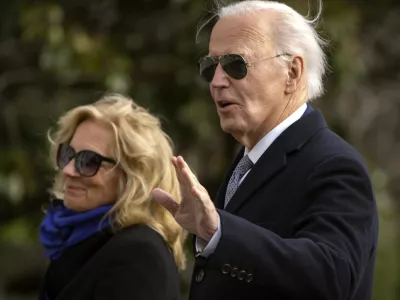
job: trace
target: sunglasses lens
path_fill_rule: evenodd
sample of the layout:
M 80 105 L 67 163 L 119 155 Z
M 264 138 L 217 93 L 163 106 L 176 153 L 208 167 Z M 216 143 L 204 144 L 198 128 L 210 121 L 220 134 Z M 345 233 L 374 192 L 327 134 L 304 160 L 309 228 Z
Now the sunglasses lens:
M 242 57 L 243 56 L 241 56 L 237 54 L 229 54 L 222 57 L 221 56 L 220 62 L 223 69 L 229 76 L 237 80 L 242 79 L 247 75 L 247 68 L 246 63 Z
M 241 55 L 235 54 L 227 54 L 220 57 L 219 62 L 226 73 L 231 77 L 238 80 L 244 78 L 247 74 L 247 66 L 245 61 Z M 211 82 L 213 78 L 218 64 L 218 60 L 212 57 L 204 57 L 199 61 L 198 65 L 198 69 L 199 73 L 207 82 Z
M 74 149 L 67 144 L 60 144 L 58 149 L 57 156 L 57 161 L 56 161 L 58 169 L 64 169 L 65 165 L 66 167 L 70 161 L 74 158 L 75 154 L 75 153 Z
M 217 65 L 217 62 L 211 57 L 205 57 L 201 59 L 198 64 L 198 69 L 200 76 L 202 76 L 207 82 L 211 82 L 214 76 Z
M 102 159 L 100 155 L 92 151 L 87 150 L 83 150 L 78 153 L 76 157 L 76 167 L 78 172 L 83 176 L 88 176 L 86 177 L 94 176 L 98 171 L 101 165 L 102 161 Z

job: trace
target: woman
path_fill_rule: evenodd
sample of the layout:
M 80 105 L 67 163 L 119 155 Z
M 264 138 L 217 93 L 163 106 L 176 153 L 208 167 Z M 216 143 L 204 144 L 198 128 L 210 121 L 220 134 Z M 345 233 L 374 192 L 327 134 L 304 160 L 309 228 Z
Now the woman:
M 50 137 L 53 162 L 58 169 L 52 190 L 54 197 L 40 228 L 40 238 L 50 262 L 39 299 L 60 300 L 94 299 L 98 300 L 141 299 L 179 299 L 179 269 L 183 269 L 185 264 L 183 244 L 186 235 L 168 212 L 151 199 L 152 188 L 159 187 L 168 191 L 179 199 L 179 186 L 174 168 L 171 163 L 172 153 L 170 138 L 161 130 L 159 120 L 131 100 L 119 95 L 108 95 L 92 105 L 80 106 L 66 113 L 59 121 L 57 131 Z

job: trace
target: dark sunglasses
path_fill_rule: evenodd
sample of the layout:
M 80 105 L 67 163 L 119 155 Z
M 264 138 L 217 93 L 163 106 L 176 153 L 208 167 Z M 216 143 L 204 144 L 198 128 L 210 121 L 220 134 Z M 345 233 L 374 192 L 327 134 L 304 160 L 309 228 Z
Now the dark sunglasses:
M 220 56 L 207 56 L 200 58 L 197 65 L 198 71 L 201 77 L 203 77 L 207 82 L 211 82 L 214 76 L 218 64 L 221 64 L 222 69 L 231 77 L 238 80 L 243 79 L 247 75 L 248 67 L 251 64 L 261 61 L 279 57 L 281 56 L 290 55 L 285 53 L 270 57 L 248 63 L 241 55 L 237 54 L 228 54 Z
M 84 150 L 77 152 L 68 144 L 64 143 L 61 143 L 58 148 L 57 155 L 57 160 L 56 162 L 59 169 L 64 169 L 68 164 L 71 160 L 75 159 L 74 163 L 75 169 L 81 176 L 90 177 L 95 175 L 99 170 L 103 161 L 114 164 L 118 163 L 113 159 L 105 157 L 93 151 L 89 150 Z

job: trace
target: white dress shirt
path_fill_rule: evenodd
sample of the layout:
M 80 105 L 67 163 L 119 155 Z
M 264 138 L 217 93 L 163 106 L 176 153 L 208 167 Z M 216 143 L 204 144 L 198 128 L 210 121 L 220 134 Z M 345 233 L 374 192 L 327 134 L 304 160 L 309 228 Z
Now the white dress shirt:
M 248 155 L 253 164 L 257 164 L 256 163 L 262 155 L 275 140 L 283 132 L 291 125 L 301 118 L 307 108 L 307 104 L 304 104 L 299 108 L 292 114 L 282 122 L 275 127 L 269 132 L 255 145 L 250 152 L 246 147 L 245 150 L 244 155 Z M 208 243 L 204 240 L 196 236 L 196 248 L 197 256 L 207 257 L 213 253 L 217 246 L 221 237 L 221 228 L 220 219 L 218 215 L 218 227 L 216 232 Z M 251 168 L 240 180 L 239 184 L 241 184 L 244 179 L 251 170 Z

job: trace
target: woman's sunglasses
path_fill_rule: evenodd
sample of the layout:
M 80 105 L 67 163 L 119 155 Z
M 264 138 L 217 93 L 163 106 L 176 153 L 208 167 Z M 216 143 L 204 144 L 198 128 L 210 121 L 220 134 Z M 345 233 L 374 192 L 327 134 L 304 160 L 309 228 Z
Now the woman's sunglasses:
M 56 162 L 59 169 L 64 169 L 68 164 L 71 160 L 75 159 L 74 163 L 75 169 L 81 176 L 88 177 L 94 176 L 99 170 L 103 161 L 114 164 L 117 162 L 113 159 L 105 157 L 93 151 L 89 150 L 84 150 L 77 152 L 68 144 L 64 143 L 61 143 L 58 148 L 57 155 L 57 160 Z
M 214 76 L 218 64 L 221 64 L 222 69 L 231 77 L 238 80 L 243 79 L 247 74 L 248 66 L 253 63 L 278 57 L 291 54 L 286 54 L 281 54 L 271 57 L 266 58 L 248 63 L 244 59 L 241 55 L 237 54 L 228 54 L 220 56 L 206 56 L 201 58 L 198 62 L 197 66 L 200 76 L 204 78 L 207 82 L 211 82 Z

